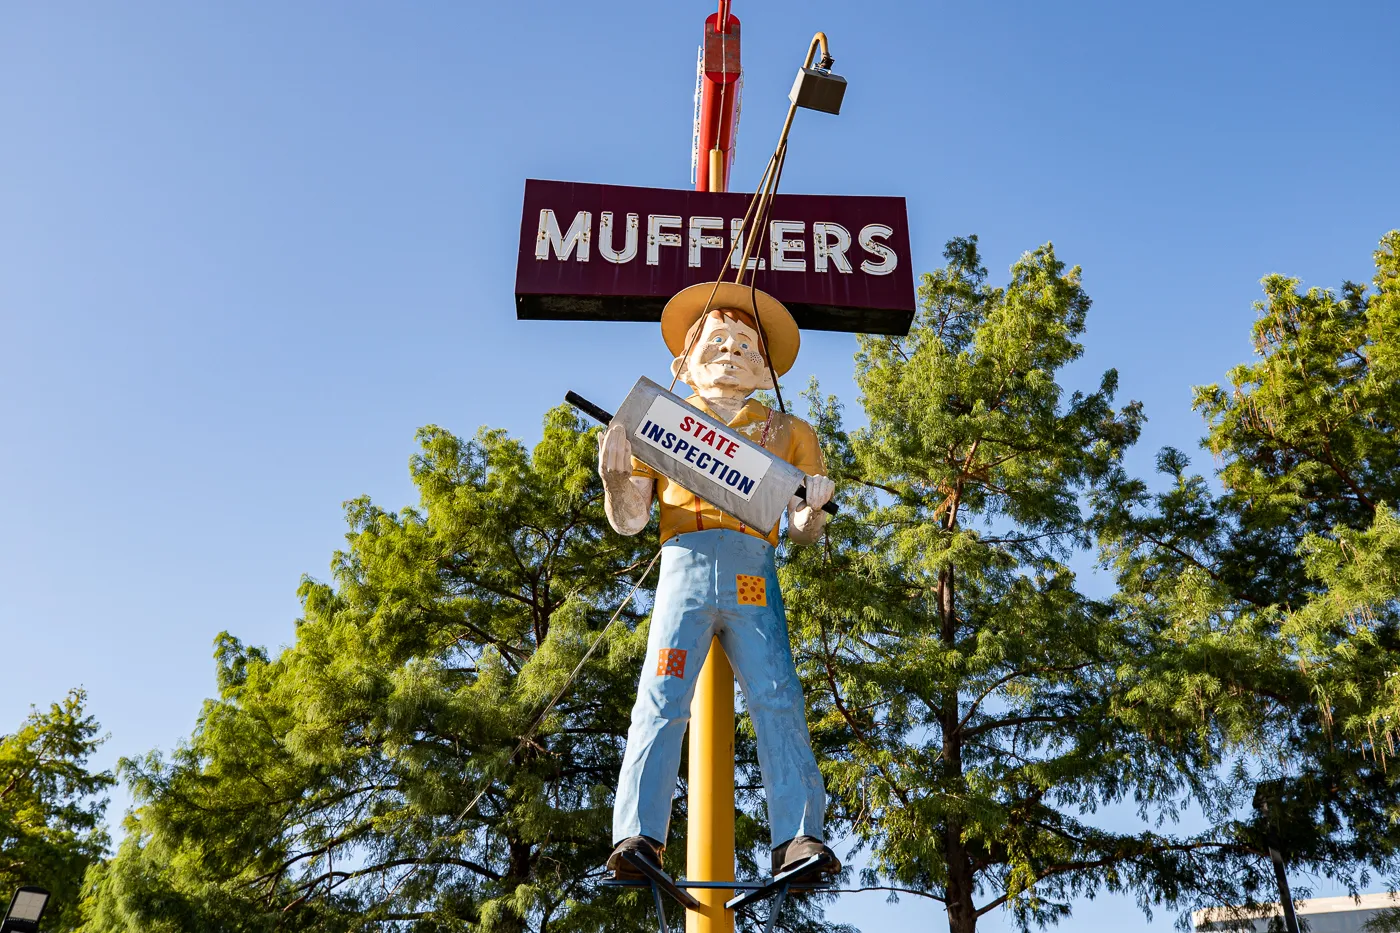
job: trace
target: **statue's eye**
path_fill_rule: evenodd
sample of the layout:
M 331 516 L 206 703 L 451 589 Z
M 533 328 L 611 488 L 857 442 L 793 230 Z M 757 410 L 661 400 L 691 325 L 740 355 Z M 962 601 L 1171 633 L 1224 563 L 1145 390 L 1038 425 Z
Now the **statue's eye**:
M 723 343 L 724 338 L 720 335 L 715 335 L 712 339 L 712 343 L 718 344 Z
M 750 345 L 746 342 L 742 342 L 740 347 L 744 350 L 748 350 Z

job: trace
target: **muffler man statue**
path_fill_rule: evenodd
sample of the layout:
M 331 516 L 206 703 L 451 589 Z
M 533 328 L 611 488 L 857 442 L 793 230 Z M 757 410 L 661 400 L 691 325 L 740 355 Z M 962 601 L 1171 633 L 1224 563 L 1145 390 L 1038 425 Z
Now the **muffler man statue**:
M 774 875 L 824 851 L 829 872 L 839 870 L 839 863 L 823 842 L 824 785 L 811 749 L 800 684 L 793 661 L 773 556 L 780 528 L 751 529 L 635 459 L 625 428 L 615 423 L 600 438 L 600 467 L 609 522 L 619 534 L 634 535 L 648 524 L 653 496 L 660 504 L 661 567 L 647 648 L 616 795 L 613 836 L 616 847 L 607 865 L 619 879 L 639 876 L 622 854 L 627 851 L 660 865 L 691 702 L 712 638 L 716 636 L 732 663 L 755 728 L 772 835 Z M 807 544 L 819 539 L 826 517 L 821 508 L 834 493 L 813 428 L 801 419 L 771 409 L 748 397 L 756 390 L 773 388 L 772 372 L 782 375 L 793 366 L 801 340 L 797 324 L 784 306 L 766 293 L 731 283 L 707 283 L 686 288 L 667 303 L 661 319 L 662 335 L 673 356 L 672 373 L 695 390 L 687 402 L 734 428 L 806 474 L 806 499 L 790 499 L 788 535 L 794 543 Z

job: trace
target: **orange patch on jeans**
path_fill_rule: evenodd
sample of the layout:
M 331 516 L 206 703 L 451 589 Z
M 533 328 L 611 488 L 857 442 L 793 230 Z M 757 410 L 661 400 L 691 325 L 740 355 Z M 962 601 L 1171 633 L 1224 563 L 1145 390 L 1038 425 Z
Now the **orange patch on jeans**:
M 684 677 L 686 654 L 686 649 L 677 649 L 664 648 L 659 650 L 658 657 L 657 676 L 669 676 Z
M 741 605 L 747 605 L 766 606 L 766 579 L 761 576 L 738 574 L 736 578 L 737 590 L 737 602 Z

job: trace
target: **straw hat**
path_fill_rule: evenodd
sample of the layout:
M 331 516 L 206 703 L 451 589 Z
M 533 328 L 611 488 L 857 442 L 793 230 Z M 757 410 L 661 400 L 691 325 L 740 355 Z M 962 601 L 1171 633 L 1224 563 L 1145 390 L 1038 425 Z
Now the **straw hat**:
M 663 338 L 673 355 L 678 357 L 686 352 L 686 334 L 705 311 L 707 302 L 710 309 L 731 308 L 749 312 L 762 324 L 763 336 L 774 371 L 779 375 L 785 374 L 794 364 L 800 344 L 800 332 L 795 320 L 783 304 L 766 292 L 730 282 L 720 282 L 717 290 L 714 282 L 698 284 L 685 288 L 668 301 L 660 317 Z

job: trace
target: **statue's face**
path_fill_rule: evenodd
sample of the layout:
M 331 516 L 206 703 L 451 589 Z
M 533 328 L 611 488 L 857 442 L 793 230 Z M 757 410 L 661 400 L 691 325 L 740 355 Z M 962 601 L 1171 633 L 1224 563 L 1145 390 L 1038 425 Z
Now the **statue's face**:
M 745 395 L 759 388 L 772 388 L 772 381 L 763 356 L 759 349 L 759 337 L 755 329 L 735 318 L 722 316 L 718 311 L 713 311 L 704 321 L 701 331 L 685 361 L 685 381 L 702 394 L 708 389 L 719 388 L 742 391 Z

